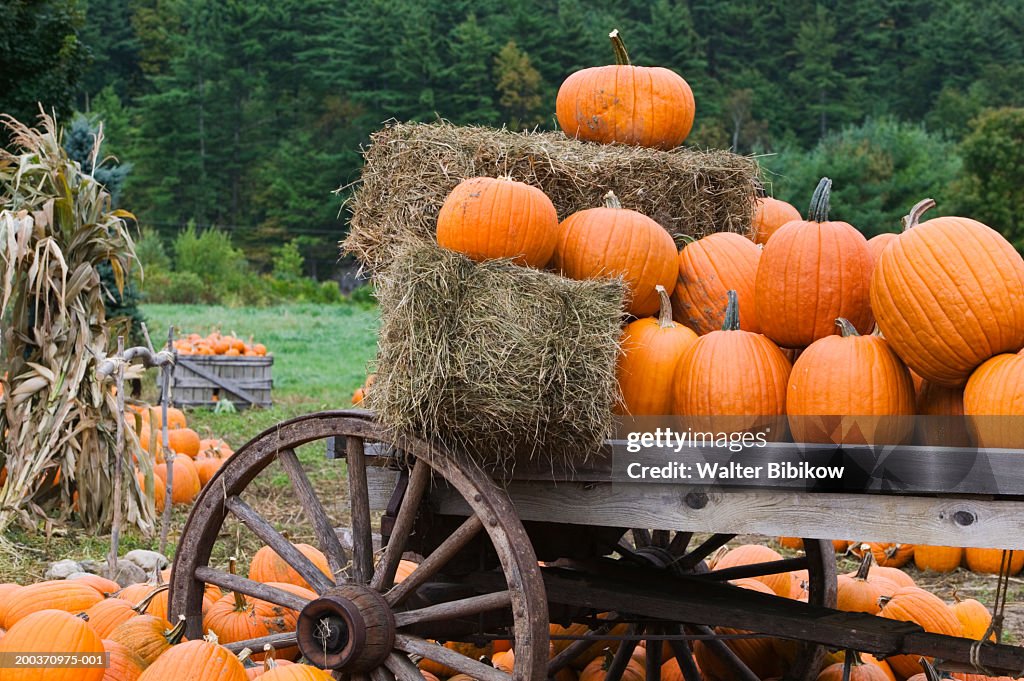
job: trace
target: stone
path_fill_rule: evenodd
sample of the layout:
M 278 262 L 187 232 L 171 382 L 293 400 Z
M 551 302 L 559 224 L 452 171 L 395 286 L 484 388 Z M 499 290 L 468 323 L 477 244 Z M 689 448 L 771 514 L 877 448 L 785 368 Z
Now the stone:
M 79 562 L 70 559 L 66 559 L 51 563 L 44 575 L 46 580 L 54 580 L 65 579 L 70 575 L 75 573 L 85 571 Z

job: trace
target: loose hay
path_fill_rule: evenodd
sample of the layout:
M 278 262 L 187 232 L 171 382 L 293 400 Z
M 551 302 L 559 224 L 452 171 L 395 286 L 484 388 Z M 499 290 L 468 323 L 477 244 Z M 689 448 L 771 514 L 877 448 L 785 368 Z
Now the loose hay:
M 626 286 L 619 280 L 574 281 L 546 272 L 521 267 L 504 260 L 479 264 L 427 241 L 406 240 L 395 245 L 393 261 L 376 276 L 381 318 L 376 380 L 367 400 L 382 424 L 401 434 L 441 440 L 448 447 L 468 451 L 481 465 L 506 468 L 523 457 L 539 457 L 548 461 L 580 461 L 597 452 L 612 428 L 611 410 L 618 393 L 615 372 Z
M 356 256 L 371 273 L 387 264 L 397 238 L 409 235 L 431 241 L 435 235 L 437 214 L 447 194 L 462 180 L 470 177 L 508 175 L 541 188 L 552 199 L 561 220 L 579 210 L 603 205 L 603 196 L 612 189 L 625 206 L 650 216 L 675 236 L 699 237 L 718 231 L 749 232 L 758 165 L 753 160 L 723 151 L 698 151 L 682 148 L 667 152 L 622 145 L 602 145 L 569 139 L 561 132 L 515 133 L 483 127 L 457 127 L 445 122 L 428 124 L 393 124 L 374 134 L 366 154 L 361 180 L 351 201 L 352 220 L 343 248 Z

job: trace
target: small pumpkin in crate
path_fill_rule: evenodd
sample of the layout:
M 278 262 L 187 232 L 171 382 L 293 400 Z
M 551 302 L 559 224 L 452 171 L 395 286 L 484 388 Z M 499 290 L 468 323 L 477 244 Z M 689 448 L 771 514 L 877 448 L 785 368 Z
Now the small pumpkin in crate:
M 694 121 L 695 103 L 691 88 L 681 76 L 667 68 L 633 66 L 618 31 L 614 30 L 610 34 L 616 61 L 615 65 L 586 68 L 571 74 L 560 86 L 556 98 L 556 119 L 567 136 L 593 142 L 626 144 L 661 149 L 669 149 L 679 146 L 689 134 Z
M 753 242 L 736 233 L 721 232 L 712 234 L 686 245 L 679 253 L 678 281 L 672 294 L 673 311 L 675 319 L 693 329 L 700 335 L 722 328 L 726 312 L 728 290 L 737 291 L 741 329 L 754 332 L 760 332 L 755 303 L 755 279 L 762 251 Z

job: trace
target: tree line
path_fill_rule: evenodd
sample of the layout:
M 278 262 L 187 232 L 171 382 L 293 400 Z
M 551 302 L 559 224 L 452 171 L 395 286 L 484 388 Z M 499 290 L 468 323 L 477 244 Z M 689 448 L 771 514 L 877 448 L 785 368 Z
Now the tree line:
M 697 100 L 697 122 L 688 144 L 759 155 L 770 191 L 803 209 L 819 174 L 836 180 L 834 214 L 871 234 L 897 228 L 898 217 L 923 193 L 934 193 L 941 211 L 969 210 L 1022 243 L 1020 157 L 1024 72 L 1024 1 L 894 0 L 761 2 L 756 0 L 515 0 L 8 0 L 8 33 L 0 42 L 0 110 L 31 120 L 38 100 L 67 118 L 76 110 L 104 123 L 108 151 L 130 165 L 120 199 L 140 217 L 141 224 L 169 238 L 188 223 L 225 230 L 249 258 L 269 268 L 274 247 L 293 238 L 321 277 L 333 265 L 332 246 L 344 233 L 343 189 L 358 178 L 361 144 L 388 119 L 429 121 L 441 116 L 458 124 L 506 125 L 515 129 L 554 128 L 554 98 L 559 84 L 573 70 L 612 62 L 607 33 L 618 27 L 636 64 L 671 67 L 689 81 Z

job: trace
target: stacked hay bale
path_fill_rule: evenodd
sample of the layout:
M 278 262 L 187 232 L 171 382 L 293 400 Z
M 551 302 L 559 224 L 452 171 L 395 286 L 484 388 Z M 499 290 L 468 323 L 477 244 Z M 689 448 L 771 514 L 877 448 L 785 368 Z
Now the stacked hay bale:
M 570 280 L 556 273 L 518 266 L 506 259 L 479 263 L 438 246 L 435 237 L 438 213 L 450 191 L 461 181 L 474 176 L 508 176 L 542 189 L 562 219 L 579 210 L 602 205 L 603 197 L 612 190 L 625 206 L 653 218 L 678 240 L 719 231 L 749 232 L 758 166 L 751 160 L 725 152 L 682 149 L 663 151 L 631 146 L 595 144 L 571 139 L 560 132 L 517 133 L 478 127 L 458 127 L 442 122 L 433 124 L 392 124 L 375 134 L 366 153 L 362 179 L 352 199 L 351 231 L 342 246 L 373 276 L 380 304 L 381 322 L 376 381 L 366 400 L 383 424 L 403 433 L 438 440 L 449 448 L 463 450 L 487 466 L 503 466 L 529 456 L 554 461 L 579 461 L 596 454 L 613 427 L 612 411 L 619 393 L 615 375 L 627 293 L 621 279 Z

